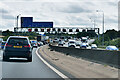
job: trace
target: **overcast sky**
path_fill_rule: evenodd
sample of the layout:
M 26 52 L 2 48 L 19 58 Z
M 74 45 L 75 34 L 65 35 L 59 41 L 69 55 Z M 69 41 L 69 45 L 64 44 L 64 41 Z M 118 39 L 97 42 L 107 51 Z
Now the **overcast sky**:
M 75 27 L 77 26 L 82 27 L 80 26 L 88 27 L 92 27 L 93 29 L 93 23 L 94 19 L 96 23 L 96 28 L 100 28 L 100 32 L 102 32 L 102 19 L 103 13 L 101 12 L 104 12 L 105 18 L 105 30 L 111 29 L 115 29 L 118 30 L 118 0 L 91 0 L 93 1 L 87 0 L 50 0 L 0 0 L 0 30 L 4 30 L 8 29 L 13 30 L 16 25 L 16 16 L 20 14 L 21 14 L 21 16 L 25 15 L 29 16 L 30 15 L 34 17 L 34 21 L 53 21 L 54 23 L 54 27 L 65 27 L 70 26 Z M 96 10 L 99 10 L 99 12 L 96 12 Z

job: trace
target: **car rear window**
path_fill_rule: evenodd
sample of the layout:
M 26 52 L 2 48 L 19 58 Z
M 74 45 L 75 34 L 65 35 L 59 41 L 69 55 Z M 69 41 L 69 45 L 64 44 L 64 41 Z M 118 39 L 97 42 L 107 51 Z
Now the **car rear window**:
M 21 45 L 28 44 L 28 40 L 25 38 L 10 38 L 8 42 L 8 44 L 15 44 L 19 43 Z
M 72 41 L 70 42 L 68 43 L 76 43 Z

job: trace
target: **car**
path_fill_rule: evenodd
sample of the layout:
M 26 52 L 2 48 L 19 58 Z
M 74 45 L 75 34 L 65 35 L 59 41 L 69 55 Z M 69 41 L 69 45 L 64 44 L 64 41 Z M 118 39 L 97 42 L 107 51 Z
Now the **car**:
M 61 39 L 60 38 L 58 42 L 61 42 L 63 40 Z
M 43 42 L 38 42 L 38 46 L 43 46 Z
M 77 41 L 75 42 L 76 46 L 79 46 L 80 48 L 81 42 L 79 41 Z
M 4 48 L 6 41 L 2 41 L 1 48 L 2 50 Z
M 119 49 L 115 46 L 108 46 L 107 45 L 106 50 L 114 50 L 118 51 Z
M 3 61 L 6 61 L 10 59 L 8 58 L 15 58 L 13 57 L 18 58 L 27 58 L 27 59 L 30 63 L 32 60 L 32 48 L 29 40 L 28 37 L 13 36 L 11 36 L 8 38 L 3 51 Z
M 72 40 L 68 42 L 68 47 L 74 47 L 75 49 L 76 45 L 74 40 Z
M 50 43 L 53 43 L 53 41 L 54 40 L 50 39 Z
M 44 45 L 48 44 L 45 40 L 40 42 L 44 43 L 42 44 Z
M 58 46 L 62 46 L 66 43 L 64 41 L 59 41 Z
M 70 36 L 68 36 L 67 39 L 72 39 L 72 37 Z
M 33 43 L 33 48 L 37 48 L 38 46 L 38 44 L 37 43 Z
M 61 36 L 60 39 L 63 40 L 66 38 L 63 36 Z
M 69 39 L 65 38 L 64 41 L 67 42 L 68 40 Z
M 91 44 L 91 49 L 97 49 L 97 45 L 95 44 Z
M 76 38 L 72 38 L 77 41 L 78 41 L 78 38 L 74 37 Z
M 58 37 L 57 39 L 56 37 L 53 41 L 54 43 L 58 43 L 59 41 Z
M 81 43 L 80 48 L 85 49 L 87 49 L 88 46 L 87 43 Z
M 31 41 L 31 44 L 33 48 L 37 48 L 38 46 L 37 42 L 38 41 L 35 40 Z

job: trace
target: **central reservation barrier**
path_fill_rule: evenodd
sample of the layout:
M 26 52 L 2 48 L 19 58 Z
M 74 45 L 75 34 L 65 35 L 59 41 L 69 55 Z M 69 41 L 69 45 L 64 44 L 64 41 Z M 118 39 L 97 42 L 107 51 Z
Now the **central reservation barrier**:
M 63 53 L 63 54 L 73 56 L 73 57 L 85 59 L 90 61 L 103 64 L 118 68 L 120 68 L 120 51 L 113 51 L 103 50 L 99 50 L 85 49 L 72 48 L 66 47 L 61 47 L 49 45 L 52 50 Z

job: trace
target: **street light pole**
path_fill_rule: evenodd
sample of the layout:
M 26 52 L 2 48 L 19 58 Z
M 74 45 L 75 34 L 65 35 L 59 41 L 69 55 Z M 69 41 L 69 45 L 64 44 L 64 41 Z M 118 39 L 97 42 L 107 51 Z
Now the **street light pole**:
M 96 10 L 96 12 L 102 12 L 103 14 L 103 21 L 102 19 L 103 23 L 102 21 L 103 32 L 102 37 L 103 35 L 102 44 L 104 47 L 104 12 L 102 11 Z
M 18 26 L 18 21 L 20 15 L 21 15 L 20 13 L 17 17 L 17 28 Z
M 18 15 L 17 18 L 17 23 L 16 27 L 18 27 Z
M 94 31 L 95 29 L 95 19 L 94 21 Z
M 16 28 L 18 33 L 18 21 L 20 15 L 21 15 L 20 13 L 17 17 L 17 23 Z
M 102 43 L 103 41 L 102 45 L 104 46 L 104 12 L 102 10 L 103 14 L 103 40 Z

